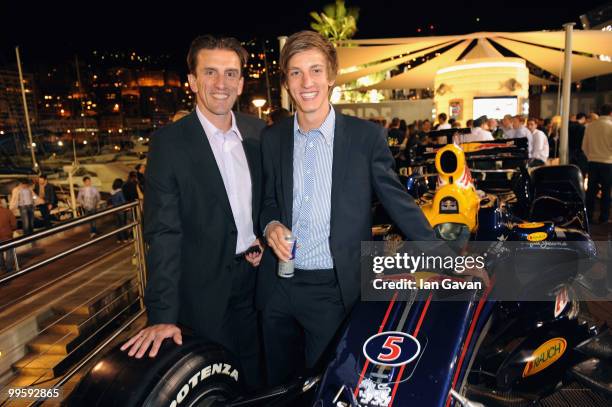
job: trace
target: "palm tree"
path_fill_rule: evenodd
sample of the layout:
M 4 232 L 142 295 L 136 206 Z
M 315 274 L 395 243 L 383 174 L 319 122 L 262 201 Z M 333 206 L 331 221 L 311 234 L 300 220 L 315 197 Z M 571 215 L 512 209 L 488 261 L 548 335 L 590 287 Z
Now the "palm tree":
M 344 0 L 336 0 L 335 4 L 329 4 L 324 7 L 322 13 L 312 12 L 309 14 L 315 21 L 311 23 L 311 28 L 333 41 L 336 42 L 351 38 L 357 32 L 357 23 L 359 12 L 359 7 L 352 7 L 346 8 Z

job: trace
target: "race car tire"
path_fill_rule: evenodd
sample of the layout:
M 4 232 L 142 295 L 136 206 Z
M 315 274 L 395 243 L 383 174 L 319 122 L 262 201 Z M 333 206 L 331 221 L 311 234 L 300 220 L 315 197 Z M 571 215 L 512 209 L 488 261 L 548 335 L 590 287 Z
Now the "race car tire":
M 220 406 L 241 394 L 243 385 L 241 368 L 233 356 L 221 346 L 188 337 L 183 337 L 183 345 L 178 346 L 169 339 L 164 342 L 157 357 L 137 359 L 129 356 L 116 347 L 97 363 L 93 367 L 81 380 L 66 402 L 67 406 L 115 406 L 119 407 L 162 406 Z

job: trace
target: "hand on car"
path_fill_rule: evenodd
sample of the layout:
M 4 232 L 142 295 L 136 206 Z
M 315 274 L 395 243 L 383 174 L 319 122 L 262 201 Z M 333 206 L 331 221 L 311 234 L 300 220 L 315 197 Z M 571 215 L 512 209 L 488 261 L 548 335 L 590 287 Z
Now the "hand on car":
M 268 225 L 266 232 L 266 239 L 268 244 L 272 249 L 280 261 L 288 261 L 291 256 L 291 244 L 285 240 L 285 236 L 290 235 L 292 232 L 279 222 L 275 222 Z
M 142 358 L 151 345 L 151 350 L 148 356 L 152 358 L 156 356 L 163 341 L 167 338 L 172 338 L 177 345 L 182 345 L 182 337 L 180 328 L 173 324 L 155 324 L 147 327 L 141 330 L 121 347 L 122 352 L 129 348 L 128 356 Z

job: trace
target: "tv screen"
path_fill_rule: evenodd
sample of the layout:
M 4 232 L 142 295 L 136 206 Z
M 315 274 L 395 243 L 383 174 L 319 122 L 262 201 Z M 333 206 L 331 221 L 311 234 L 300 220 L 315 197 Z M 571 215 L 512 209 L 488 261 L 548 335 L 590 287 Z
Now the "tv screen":
M 475 119 L 484 115 L 485 115 L 489 118 L 501 119 L 504 115 L 508 114 L 513 116 L 518 114 L 518 99 L 515 95 L 511 97 L 476 97 L 473 101 L 473 118 Z

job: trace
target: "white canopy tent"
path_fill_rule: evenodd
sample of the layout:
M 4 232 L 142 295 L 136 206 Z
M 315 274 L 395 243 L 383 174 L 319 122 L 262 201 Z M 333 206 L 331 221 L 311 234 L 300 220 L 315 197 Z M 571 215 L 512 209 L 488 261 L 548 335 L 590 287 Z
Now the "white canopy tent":
M 530 73 L 528 82 L 532 85 L 544 85 L 562 81 L 565 76 L 568 80 L 563 82 L 561 145 L 561 163 L 567 162 L 567 139 L 569 100 L 571 90 L 570 83 L 593 77 L 612 73 L 612 32 L 593 30 L 573 30 L 573 23 L 564 25 L 565 30 L 512 33 L 508 32 L 478 32 L 464 35 L 429 37 L 351 40 L 341 42 L 337 48 L 339 59 L 340 73 L 336 81 L 337 86 L 346 84 L 373 73 L 384 72 L 404 64 L 408 65 L 403 72 L 367 86 L 356 86 L 356 90 L 385 89 L 412 89 L 433 88 L 436 74 L 439 70 L 464 60 L 502 57 L 499 46 L 526 61 L 529 66 L 540 68 L 535 72 L 549 73 L 556 77 L 554 81 Z M 422 59 L 413 65 L 408 62 L 418 58 Z M 464 52 L 475 40 L 475 44 L 469 51 Z
M 413 59 L 418 58 L 451 44 L 457 44 L 438 55 L 402 73 L 362 89 L 412 89 L 433 87 L 435 72 L 439 69 L 456 61 L 472 40 L 477 40 L 476 45 L 460 60 L 496 56 L 502 56 L 493 44 L 500 45 L 533 65 L 561 78 L 564 64 L 565 31 L 561 31 L 512 33 L 506 32 L 483 32 L 452 36 L 354 40 L 343 41 L 337 48 L 341 72 L 336 83 L 339 85 L 351 82 L 358 78 L 377 72 L 383 72 Z M 572 81 L 578 81 L 594 76 L 612 73 L 612 31 L 577 30 L 573 32 L 572 63 Z M 530 79 L 531 84 L 547 84 L 551 81 L 532 75 Z

